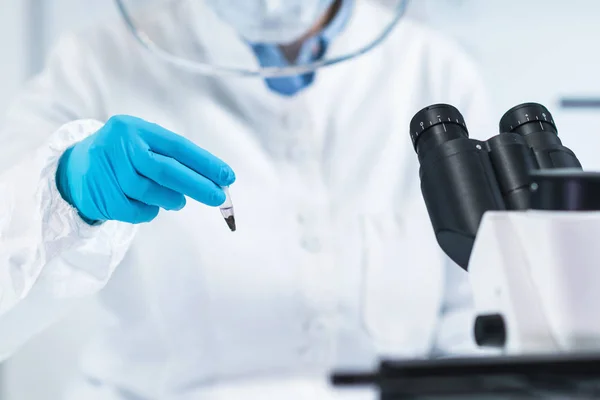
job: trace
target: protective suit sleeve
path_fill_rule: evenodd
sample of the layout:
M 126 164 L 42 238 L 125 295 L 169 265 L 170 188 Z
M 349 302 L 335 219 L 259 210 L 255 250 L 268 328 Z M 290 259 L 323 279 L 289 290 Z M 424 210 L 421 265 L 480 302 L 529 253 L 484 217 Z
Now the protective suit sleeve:
M 135 232 L 132 225 L 111 221 L 95 227 L 86 224 L 69 204 L 63 200 L 56 187 L 55 176 L 60 155 L 70 146 L 96 131 L 102 126 L 101 91 L 97 85 L 101 78 L 85 45 L 72 36 L 63 39 L 51 56 L 46 70 L 29 84 L 10 110 L 0 132 L 3 147 L 0 154 L 0 360 L 7 358 L 27 340 L 62 316 L 79 297 L 92 294 L 103 287 L 129 247 Z

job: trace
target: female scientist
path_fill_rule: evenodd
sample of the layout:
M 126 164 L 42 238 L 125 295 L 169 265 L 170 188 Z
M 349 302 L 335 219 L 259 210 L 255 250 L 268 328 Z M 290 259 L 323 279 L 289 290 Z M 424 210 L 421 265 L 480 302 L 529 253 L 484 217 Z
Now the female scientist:
M 409 120 L 422 106 L 445 101 L 463 110 L 472 132 L 484 132 L 487 101 L 475 67 L 458 47 L 439 34 L 405 17 L 406 0 L 163 0 L 139 9 L 136 1 L 117 0 L 124 21 L 64 37 L 49 58 L 46 69 L 30 83 L 12 107 L 1 130 L 0 225 L 0 358 L 6 359 L 25 342 L 69 312 L 81 298 L 98 294 L 104 307 L 114 318 L 83 351 L 80 375 L 67 398 L 115 400 L 269 398 L 335 398 L 340 395 L 326 386 L 326 373 L 333 368 L 367 367 L 379 356 L 423 357 L 459 353 L 471 350 L 469 292 L 465 279 L 438 249 L 420 193 L 416 159 L 408 135 Z M 238 230 L 231 233 L 219 211 L 229 186 Z

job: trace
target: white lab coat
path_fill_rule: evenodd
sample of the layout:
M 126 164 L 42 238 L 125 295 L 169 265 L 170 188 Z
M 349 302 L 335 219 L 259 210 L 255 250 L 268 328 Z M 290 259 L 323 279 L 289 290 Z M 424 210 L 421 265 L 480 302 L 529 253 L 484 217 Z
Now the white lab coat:
M 0 227 L 0 358 L 7 358 L 23 343 L 69 311 L 80 298 L 97 294 L 114 319 L 83 352 L 81 377 L 71 396 L 75 399 L 315 398 L 335 395 L 322 380 L 303 379 L 339 367 L 369 367 L 379 355 L 414 357 L 427 356 L 431 351 L 458 352 L 471 348 L 467 281 L 456 265 L 446 274 L 447 261 L 437 247 L 419 189 L 418 163 L 408 135 L 409 120 L 417 110 L 432 103 L 446 102 L 460 107 L 474 136 L 493 134 L 486 126 L 487 101 L 476 69 L 459 48 L 437 33 L 406 19 L 382 45 L 365 56 L 318 72 L 314 86 L 289 99 L 270 92 L 260 79 L 218 78 L 189 74 L 164 64 L 140 49 L 120 24 L 64 37 L 51 55 L 46 70 L 26 88 L 9 113 L 1 132 Z M 227 161 L 236 171 L 237 181 L 231 189 L 239 231 L 230 233 L 218 210 L 189 201 L 181 212 L 162 212 L 154 222 L 136 227 L 115 221 L 88 227 L 59 196 L 53 181 L 58 158 L 64 149 L 97 129 L 114 114 L 128 114 L 150 120 L 183 135 Z M 209 58 L 223 52 L 253 58 L 251 51 L 216 20 L 212 26 L 189 26 Z M 348 28 L 334 44 L 355 40 L 373 29 L 373 8 L 361 1 Z M 175 37 L 173 26 L 190 22 L 165 12 L 161 25 L 148 28 L 162 32 L 164 43 L 182 45 L 190 38 Z

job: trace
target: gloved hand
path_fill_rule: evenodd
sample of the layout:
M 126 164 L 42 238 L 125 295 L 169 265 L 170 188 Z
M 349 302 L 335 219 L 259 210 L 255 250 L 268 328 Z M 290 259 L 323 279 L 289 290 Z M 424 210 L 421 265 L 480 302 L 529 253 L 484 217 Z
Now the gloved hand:
M 57 186 L 63 198 L 77 209 L 84 220 L 89 223 L 112 220 L 134 223 L 149 222 L 157 216 L 160 207 L 166 210 L 181 210 L 186 204 L 184 195 L 210 206 L 220 206 L 227 198 L 220 186 L 228 186 L 235 181 L 234 172 L 227 164 L 188 140 L 155 124 L 130 116 L 116 116 L 109 119 L 100 130 L 67 150 L 61 158 L 57 172 Z

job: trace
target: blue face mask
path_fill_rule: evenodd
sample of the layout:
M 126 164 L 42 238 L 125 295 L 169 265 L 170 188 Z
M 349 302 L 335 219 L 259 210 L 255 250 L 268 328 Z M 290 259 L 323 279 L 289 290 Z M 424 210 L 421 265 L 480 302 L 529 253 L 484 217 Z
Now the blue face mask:
M 330 43 L 345 27 L 352 13 L 354 0 L 342 0 L 336 14 L 330 22 L 317 34 L 305 40 L 301 46 L 295 64 L 307 64 L 321 59 L 325 54 Z M 290 96 L 294 95 L 310 86 L 315 81 L 315 71 L 301 75 L 273 78 L 267 78 L 265 81 L 269 89 L 281 95 Z M 259 44 L 251 44 L 253 50 L 262 67 L 284 67 L 290 64 L 277 45 L 257 43 Z
M 236 30 L 242 38 L 253 43 L 267 43 L 286 44 L 294 42 L 307 33 L 324 14 L 332 4 L 334 0 L 211 0 L 205 0 L 209 7 L 226 23 Z

